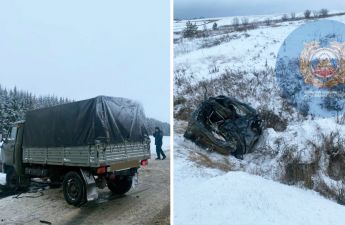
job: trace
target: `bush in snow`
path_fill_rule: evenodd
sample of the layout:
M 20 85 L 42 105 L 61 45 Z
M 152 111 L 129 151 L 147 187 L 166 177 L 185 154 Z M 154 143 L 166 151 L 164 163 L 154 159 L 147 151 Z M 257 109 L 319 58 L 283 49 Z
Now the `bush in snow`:
M 281 18 L 282 21 L 287 21 L 288 19 L 288 18 L 287 14 L 283 14 Z
M 327 16 L 329 11 L 327 10 L 329 9 L 324 8 L 322 9 L 321 9 L 319 13 L 320 13 L 320 15 L 324 17 Z
M 186 27 L 183 31 L 183 37 L 187 38 L 188 37 L 194 37 L 197 33 L 198 28 L 195 22 L 193 25 L 190 21 L 187 21 L 186 23 Z
M 304 13 L 304 17 L 307 19 L 310 18 L 311 12 L 310 10 L 306 10 Z
M 238 29 L 240 24 L 239 23 L 239 19 L 237 18 L 233 18 L 233 23 L 232 23 L 235 29 Z
M 313 13 L 314 18 L 317 18 L 319 16 L 319 12 L 316 10 L 314 10 Z
M 290 14 L 291 18 L 291 19 L 295 19 L 296 17 L 295 12 L 293 12 Z
M 247 27 L 249 23 L 249 19 L 245 17 L 241 19 L 242 25 L 244 28 L 248 28 Z
M 218 26 L 216 22 L 215 22 L 212 27 L 213 30 L 217 30 L 218 28 Z
M 270 18 L 265 18 L 264 22 L 266 26 L 267 24 L 267 26 L 271 25 L 272 22 Z

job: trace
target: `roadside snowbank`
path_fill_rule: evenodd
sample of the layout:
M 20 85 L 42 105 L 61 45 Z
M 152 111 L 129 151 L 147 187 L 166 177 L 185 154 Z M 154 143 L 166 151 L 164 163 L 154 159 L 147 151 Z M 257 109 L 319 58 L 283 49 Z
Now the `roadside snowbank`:
M 316 192 L 285 185 L 243 172 L 230 172 L 226 174 L 205 180 L 203 176 L 192 177 L 185 182 L 175 180 L 174 185 L 174 211 L 175 216 L 174 220 L 176 224 L 255 224 L 259 225 L 280 224 L 342 224 L 345 219 L 344 207 L 339 205 L 320 196 Z M 181 171 L 175 171 L 176 174 Z M 189 168 L 194 171 L 193 167 Z

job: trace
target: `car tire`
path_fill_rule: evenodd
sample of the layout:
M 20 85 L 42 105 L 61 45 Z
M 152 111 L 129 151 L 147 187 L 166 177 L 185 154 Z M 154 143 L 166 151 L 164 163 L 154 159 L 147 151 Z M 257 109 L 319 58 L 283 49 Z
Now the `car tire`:
M 132 177 L 130 176 L 123 176 L 122 179 L 115 180 L 111 182 L 108 182 L 107 185 L 110 191 L 111 190 L 113 193 L 118 194 L 123 194 L 127 192 L 131 189 L 132 185 Z
M 86 201 L 86 189 L 85 184 L 82 178 L 80 173 L 72 171 L 72 172 L 67 173 L 63 181 L 63 192 L 66 202 L 70 205 L 79 206 L 83 205 Z
M 14 192 L 18 190 L 20 186 L 19 179 L 19 177 L 14 168 L 15 167 L 11 167 L 7 170 L 6 175 L 6 186 L 9 191 Z

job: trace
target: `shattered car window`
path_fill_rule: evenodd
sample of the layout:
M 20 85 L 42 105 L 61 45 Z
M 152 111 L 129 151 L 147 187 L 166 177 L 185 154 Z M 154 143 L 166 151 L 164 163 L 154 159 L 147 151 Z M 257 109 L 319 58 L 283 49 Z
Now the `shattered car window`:
M 234 105 L 231 105 L 230 108 L 232 106 L 234 109 L 236 114 L 242 117 L 243 116 L 247 115 L 247 113 L 246 113 Z

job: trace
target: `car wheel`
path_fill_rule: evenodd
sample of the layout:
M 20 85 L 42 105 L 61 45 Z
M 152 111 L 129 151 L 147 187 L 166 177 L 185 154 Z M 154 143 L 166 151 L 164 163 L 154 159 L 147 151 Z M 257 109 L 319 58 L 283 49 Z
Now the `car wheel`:
M 131 189 L 132 185 L 132 177 L 130 176 L 123 176 L 123 178 L 118 180 L 113 180 L 115 181 L 109 182 L 107 183 L 109 190 L 116 194 L 123 194 L 127 192 Z
M 19 189 L 20 186 L 19 181 L 19 177 L 14 168 L 12 167 L 11 167 L 7 170 L 6 175 L 6 186 L 8 189 L 8 190 L 13 192 Z
M 63 181 L 63 192 L 66 202 L 71 205 L 78 206 L 83 205 L 86 201 L 86 190 L 85 185 L 81 177 L 81 175 L 77 172 L 72 171 L 72 172 L 67 173 Z

